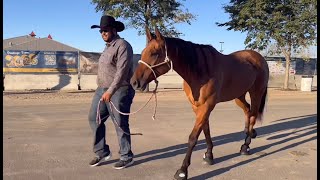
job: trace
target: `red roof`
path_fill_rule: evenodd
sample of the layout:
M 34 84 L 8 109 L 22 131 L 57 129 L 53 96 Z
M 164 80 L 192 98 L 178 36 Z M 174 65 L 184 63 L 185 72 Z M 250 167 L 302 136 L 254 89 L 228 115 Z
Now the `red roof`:
M 34 32 L 32 31 L 29 35 L 33 37 L 36 36 Z

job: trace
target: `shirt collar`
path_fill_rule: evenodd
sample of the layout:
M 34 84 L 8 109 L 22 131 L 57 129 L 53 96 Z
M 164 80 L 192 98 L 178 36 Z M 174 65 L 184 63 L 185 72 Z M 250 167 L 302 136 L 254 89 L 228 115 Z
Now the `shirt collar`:
M 106 43 L 107 47 L 114 46 L 117 40 L 120 39 L 120 36 L 118 35 L 117 34 L 109 44 L 108 42 Z

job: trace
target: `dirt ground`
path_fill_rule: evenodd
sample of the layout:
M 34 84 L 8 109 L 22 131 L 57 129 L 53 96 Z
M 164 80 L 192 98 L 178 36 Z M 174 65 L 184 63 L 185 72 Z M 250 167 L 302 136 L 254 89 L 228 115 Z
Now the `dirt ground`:
M 131 167 L 121 170 L 116 170 L 111 167 L 119 159 L 118 152 L 119 148 L 114 127 L 111 121 L 107 120 L 107 142 L 110 146 L 113 156 L 111 160 L 98 167 L 89 167 L 88 163 L 95 156 L 92 152 L 92 134 L 87 118 L 93 91 L 62 91 L 4 92 L 3 149 L 3 177 L 8 180 L 27 179 L 41 180 L 45 179 L 70 180 L 106 179 L 111 180 L 147 180 L 151 179 L 160 180 L 173 179 L 173 175 L 181 165 L 186 152 L 188 137 L 192 129 L 195 117 L 183 91 L 179 90 L 163 90 L 158 93 L 158 108 L 155 122 L 151 118 L 154 106 L 153 100 L 140 112 L 130 117 L 131 133 L 141 132 L 143 136 L 132 136 L 132 149 L 135 155 L 135 162 Z M 196 180 L 210 179 L 223 180 L 279 180 L 283 179 L 294 180 L 312 180 L 317 178 L 317 148 L 316 144 L 317 136 L 317 92 L 283 91 L 270 88 L 263 122 L 255 125 L 258 135 L 250 144 L 252 156 L 239 156 L 239 150 L 244 141 L 244 116 L 242 110 L 232 101 L 218 104 L 211 114 L 210 119 L 211 134 L 214 147 L 213 152 L 216 164 L 210 166 L 203 163 L 202 157 L 206 149 L 206 145 L 203 134 L 200 135 L 198 143 L 193 152 L 189 169 L 189 179 Z M 137 110 L 150 97 L 151 93 L 136 93 L 131 111 Z

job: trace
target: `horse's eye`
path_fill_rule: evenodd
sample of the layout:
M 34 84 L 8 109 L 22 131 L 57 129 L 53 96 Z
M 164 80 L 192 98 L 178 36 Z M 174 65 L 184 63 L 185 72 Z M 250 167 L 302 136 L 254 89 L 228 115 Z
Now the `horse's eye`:
M 156 58 L 160 55 L 157 53 L 152 53 L 151 55 Z

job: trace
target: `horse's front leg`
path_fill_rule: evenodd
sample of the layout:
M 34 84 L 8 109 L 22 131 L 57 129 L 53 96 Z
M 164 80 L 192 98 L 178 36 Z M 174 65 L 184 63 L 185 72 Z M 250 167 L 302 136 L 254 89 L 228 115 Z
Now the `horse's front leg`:
M 201 132 L 204 125 L 208 119 L 210 113 L 213 108 L 214 107 L 210 107 L 206 104 L 202 104 L 204 105 L 199 106 L 195 112 L 196 114 L 196 121 L 193 129 L 190 135 L 189 134 L 188 147 L 187 152 L 182 164 L 181 168 L 177 170 L 176 174 L 174 176 L 175 179 L 180 180 L 186 180 L 188 176 L 188 168 L 190 164 L 192 151 L 196 144 L 200 133 Z
M 203 130 L 205 137 L 207 146 L 207 150 L 203 157 L 203 160 L 209 165 L 213 165 L 214 163 L 212 150 L 213 148 L 213 144 L 211 138 L 210 132 L 209 119 L 207 119 L 204 124 L 202 130 L 203 128 Z

